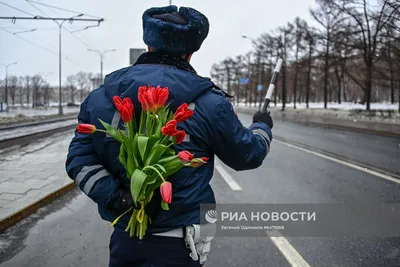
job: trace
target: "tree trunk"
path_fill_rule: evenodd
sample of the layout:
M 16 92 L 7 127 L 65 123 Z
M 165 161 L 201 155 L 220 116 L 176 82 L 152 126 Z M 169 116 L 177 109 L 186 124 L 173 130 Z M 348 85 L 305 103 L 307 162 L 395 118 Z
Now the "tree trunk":
M 312 46 L 310 42 L 309 54 L 308 67 L 307 83 L 306 100 L 306 107 L 309 108 L 310 93 L 311 79 L 311 74 L 312 68 L 311 70 L 312 64 Z
M 372 68 L 373 66 L 371 60 L 367 65 L 366 90 L 366 110 L 369 111 L 370 109 L 371 100 L 372 92 Z
M 70 98 L 72 104 L 73 102 L 74 104 L 74 89 L 71 85 L 71 100 Z
M 327 108 L 328 96 L 328 82 L 329 64 L 329 37 L 328 37 L 326 49 L 325 58 L 325 67 L 324 84 L 324 106 L 325 110 Z
M 298 51 L 296 51 L 296 56 L 295 69 L 294 82 L 294 86 L 293 91 L 294 89 L 294 95 L 293 99 L 294 103 L 294 109 L 296 109 L 296 102 L 297 98 L 296 100 L 297 94 L 297 83 L 298 73 L 298 69 L 297 65 L 298 67 L 297 61 L 298 63 Z
M 338 85 L 338 94 L 337 96 L 338 100 L 338 104 L 341 104 L 341 92 L 342 78 L 341 80 L 342 74 L 339 74 L 338 68 L 336 65 L 335 70 L 335 74 L 337 79 Z
M 19 89 L 20 99 L 20 105 L 22 108 L 23 104 L 23 98 L 22 85 L 21 86 Z
M 398 86 L 397 84 L 398 88 L 398 101 L 399 107 L 398 105 L 398 110 L 400 113 L 400 79 L 398 82 Z
M 395 85 L 394 76 L 394 72 L 391 68 L 390 74 L 391 74 L 390 82 L 391 86 L 391 103 L 394 104 L 395 102 Z
M 286 101 L 286 57 L 285 60 L 283 63 L 282 78 L 282 111 L 286 110 L 285 109 Z
M 30 90 L 29 86 L 27 86 L 26 91 L 27 106 L 29 107 L 30 103 Z

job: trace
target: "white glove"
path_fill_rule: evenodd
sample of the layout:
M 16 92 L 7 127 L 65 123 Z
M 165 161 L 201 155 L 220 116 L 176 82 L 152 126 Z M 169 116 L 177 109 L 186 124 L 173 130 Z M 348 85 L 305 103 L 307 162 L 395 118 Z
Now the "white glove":
M 185 238 L 186 243 L 188 247 L 191 251 L 190 255 L 193 260 L 196 261 L 200 259 L 200 264 L 204 264 L 211 249 L 211 242 L 215 235 L 216 225 L 214 224 L 206 224 L 200 225 L 196 224 L 186 228 L 187 235 Z M 200 234 L 200 228 L 201 226 L 202 236 Z

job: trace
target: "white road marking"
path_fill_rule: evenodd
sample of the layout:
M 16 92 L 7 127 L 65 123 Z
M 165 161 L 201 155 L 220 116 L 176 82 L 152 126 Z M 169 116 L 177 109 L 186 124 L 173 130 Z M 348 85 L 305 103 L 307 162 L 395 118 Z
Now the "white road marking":
M 217 159 L 215 159 L 215 168 L 230 187 L 233 191 L 241 191 L 242 189 L 240 186 L 230 175 L 222 166 L 219 160 Z
M 388 175 L 372 170 L 369 169 L 352 163 L 329 156 L 307 149 L 288 143 L 281 141 L 275 139 L 275 142 L 297 149 L 310 154 L 338 163 L 361 171 L 366 173 L 371 174 L 380 178 L 397 183 L 400 183 L 400 180 Z
M 311 267 L 298 252 L 290 243 L 287 239 L 282 236 L 281 235 L 278 231 L 267 231 L 266 233 L 275 245 L 281 252 L 291 266 L 296 267 Z
M 297 251 L 290 243 L 287 239 L 283 237 L 278 231 L 266 231 L 267 235 L 272 241 L 289 263 L 293 267 L 311 267 Z M 220 173 L 221 177 L 226 181 L 233 191 L 238 191 L 243 190 L 237 183 L 229 174 L 224 168 L 218 159 L 215 159 L 215 166 L 216 170 Z

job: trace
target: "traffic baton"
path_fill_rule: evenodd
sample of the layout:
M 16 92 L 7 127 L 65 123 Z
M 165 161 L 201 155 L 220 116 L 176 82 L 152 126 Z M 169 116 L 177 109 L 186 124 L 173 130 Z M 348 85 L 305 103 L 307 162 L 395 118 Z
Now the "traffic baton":
M 271 98 L 273 94 L 279 74 L 282 64 L 283 60 L 280 58 L 279 58 L 276 66 L 273 73 L 268 89 L 264 102 L 264 104 L 262 110 L 263 112 L 267 111 Z

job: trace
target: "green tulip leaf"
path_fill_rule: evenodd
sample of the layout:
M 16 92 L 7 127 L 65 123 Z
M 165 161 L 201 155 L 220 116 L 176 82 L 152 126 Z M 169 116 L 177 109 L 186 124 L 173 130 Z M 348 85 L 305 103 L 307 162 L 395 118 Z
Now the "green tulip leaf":
M 119 157 L 119 159 L 121 163 L 125 168 L 126 169 L 127 169 L 127 165 L 126 154 L 125 147 L 123 143 L 121 143 Z
M 176 151 L 174 149 L 170 148 L 169 148 L 164 152 L 163 156 L 172 156 L 176 155 Z
M 147 145 L 149 138 L 146 136 L 138 136 L 138 146 L 139 152 L 142 160 L 143 162 L 145 158 L 145 154 Z
M 127 141 L 127 137 L 125 133 L 125 132 L 120 129 L 118 129 L 118 131 L 123 141 L 126 142 Z
M 105 122 L 100 119 L 99 120 L 103 126 L 106 130 L 109 135 L 110 135 L 115 139 L 121 143 L 122 143 L 122 138 L 118 132 L 109 124 Z
M 139 194 L 144 183 L 147 177 L 146 173 L 145 173 L 138 169 L 137 170 L 136 168 L 131 177 L 131 191 L 132 197 L 136 205 L 140 195 Z
M 156 145 L 156 143 L 157 145 L 159 140 L 158 138 L 154 136 L 150 136 L 147 143 L 146 150 L 144 156 L 144 160 L 145 158 L 147 162 L 147 160 L 149 156 L 149 155 Z M 145 160 L 144 161 L 145 163 Z
M 158 162 L 161 157 L 168 148 L 167 146 L 160 144 L 158 144 L 154 146 L 147 158 L 145 165 L 146 166 L 152 165 Z
M 166 173 L 166 170 L 162 165 L 158 164 L 154 164 L 154 166 L 159 168 L 162 172 Z
M 174 156 L 165 156 L 161 158 L 158 162 L 158 164 L 161 164 L 162 165 L 178 158 L 178 156 L 176 155 L 172 155 Z
M 159 176 L 160 177 L 163 179 L 164 177 L 162 175 L 155 167 L 151 166 L 147 166 L 143 168 L 143 171 L 150 169 L 155 171 Z

